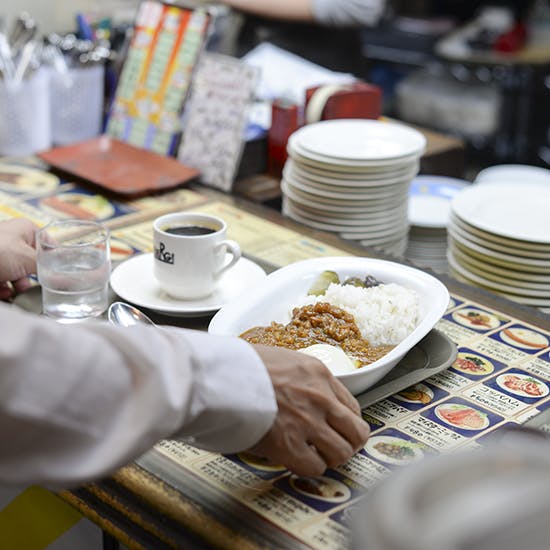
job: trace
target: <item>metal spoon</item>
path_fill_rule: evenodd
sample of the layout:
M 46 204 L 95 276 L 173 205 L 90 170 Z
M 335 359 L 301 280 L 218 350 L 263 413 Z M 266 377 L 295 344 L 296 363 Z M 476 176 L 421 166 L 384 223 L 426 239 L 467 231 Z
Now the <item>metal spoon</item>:
M 113 302 L 109 307 L 107 315 L 108 319 L 111 324 L 126 327 L 134 326 L 140 324 L 145 324 L 154 325 L 154 322 L 140 310 L 123 302 Z

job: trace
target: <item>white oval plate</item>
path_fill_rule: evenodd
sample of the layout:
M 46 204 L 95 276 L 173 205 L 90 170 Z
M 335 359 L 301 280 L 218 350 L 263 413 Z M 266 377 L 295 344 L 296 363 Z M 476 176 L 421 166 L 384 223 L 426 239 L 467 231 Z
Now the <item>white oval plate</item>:
M 454 225 L 460 228 L 467 233 L 475 236 L 489 242 L 498 244 L 509 247 L 510 252 L 518 248 L 524 251 L 532 251 L 536 253 L 550 253 L 550 246 L 546 244 L 535 243 L 504 237 L 482 230 L 467 223 L 456 216 L 450 215 L 449 223 Z
M 520 258 L 524 257 L 528 259 L 550 260 L 550 247 L 547 247 L 547 251 L 540 252 L 520 247 L 514 247 L 510 245 L 505 245 L 480 237 L 476 234 L 464 229 L 464 225 L 457 223 L 454 219 L 449 222 L 448 229 L 453 235 L 457 235 L 466 241 L 486 248 L 491 250 L 511 256 L 514 258 Z
M 314 163 L 314 161 L 305 163 L 300 160 L 296 161 L 292 156 L 286 161 L 293 166 L 298 166 L 301 170 L 314 175 L 333 178 L 337 179 L 354 180 L 365 178 L 388 177 L 398 176 L 409 172 L 414 168 L 419 169 L 420 162 L 418 158 L 412 163 L 408 161 L 394 165 L 367 166 L 355 171 L 343 170 L 339 166 L 328 165 L 320 167 Z
M 490 182 L 482 185 L 474 185 L 460 192 L 453 200 L 451 204 L 451 211 L 462 220 L 469 224 L 494 234 L 514 239 L 524 240 L 536 243 L 550 244 L 550 185 L 539 182 L 503 183 Z
M 365 451 L 375 458 L 385 463 L 397 465 L 404 465 L 416 462 L 423 458 L 424 454 L 418 445 L 395 436 L 375 435 L 368 440 L 365 446 Z M 395 454 L 391 455 L 381 451 L 376 445 L 384 444 L 390 447 L 395 447 L 399 449 L 406 448 L 410 454 L 398 459 Z
M 416 163 L 420 155 L 418 154 L 413 154 L 393 159 L 354 160 L 350 160 L 326 156 L 315 153 L 301 146 L 293 133 L 290 137 L 287 143 L 287 151 L 290 156 L 298 161 L 315 166 L 328 167 L 333 171 L 352 172 L 361 172 L 374 167 L 393 169 L 401 168 L 407 165 L 411 166 Z
M 520 183 L 538 181 L 550 183 L 550 170 L 537 166 L 517 164 L 504 164 L 491 166 L 480 171 L 475 178 L 475 183 L 479 183 L 515 181 Z
M 455 178 L 433 175 L 421 175 L 414 178 L 411 183 L 409 191 L 409 210 L 408 215 L 410 223 L 416 226 L 424 227 L 445 228 L 449 220 L 451 200 L 456 194 L 467 186 L 469 182 Z
M 311 499 L 315 499 L 333 503 L 341 503 L 351 499 L 351 492 L 349 488 L 340 481 L 326 476 L 322 476 L 314 478 L 306 478 L 293 475 L 289 478 L 289 483 L 294 490 L 303 495 Z M 311 490 L 307 489 L 311 486 Z
M 419 294 L 420 321 L 417 327 L 401 342 L 382 358 L 352 373 L 337 376 L 352 393 L 359 394 L 372 385 L 385 375 L 403 358 L 405 354 L 431 330 L 447 309 L 449 298 L 448 290 L 440 281 L 431 275 L 420 270 L 397 263 L 371 258 L 342 256 L 316 258 L 293 263 L 268 275 L 264 281 L 247 292 L 237 303 L 233 302 L 221 308 L 212 319 L 209 326 L 209 333 L 236 336 L 255 326 L 266 326 L 275 321 L 285 323 L 290 319 L 290 308 L 304 297 L 319 274 L 326 270 L 333 270 L 342 278 L 371 274 L 379 280 L 388 283 L 393 282 L 415 291 Z
M 366 172 L 355 174 L 336 173 L 333 175 L 327 170 L 316 170 L 309 166 L 297 163 L 290 158 L 285 164 L 284 171 L 322 183 L 340 186 L 356 186 L 363 187 L 366 185 L 376 185 L 376 181 L 382 184 L 389 184 L 406 179 L 410 179 L 418 173 L 419 167 L 418 162 L 412 166 L 408 166 L 404 169 L 400 169 L 393 171 L 386 170 L 382 172 Z
M 298 144 L 303 148 L 317 155 L 350 161 L 360 161 L 391 160 L 413 155 L 419 155 L 424 151 L 426 144 L 426 139 L 421 132 L 402 124 L 365 119 L 340 119 L 324 121 L 307 125 L 298 130 L 293 134 Z

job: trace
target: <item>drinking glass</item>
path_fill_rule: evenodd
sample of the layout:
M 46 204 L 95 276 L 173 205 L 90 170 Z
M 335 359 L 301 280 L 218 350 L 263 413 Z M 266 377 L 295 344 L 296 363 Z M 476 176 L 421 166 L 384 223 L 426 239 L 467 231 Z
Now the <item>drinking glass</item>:
M 105 311 L 108 305 L 108 286 L 111 268 L 110 256 L 109 229 L 99 222 L 75 219 L 52 222 L 37 232 L 36 240 L 37 256 L 37 275 L 42 288 L 42 299 L 43 313 L 61 322 L 75 322 L 99 316 Z

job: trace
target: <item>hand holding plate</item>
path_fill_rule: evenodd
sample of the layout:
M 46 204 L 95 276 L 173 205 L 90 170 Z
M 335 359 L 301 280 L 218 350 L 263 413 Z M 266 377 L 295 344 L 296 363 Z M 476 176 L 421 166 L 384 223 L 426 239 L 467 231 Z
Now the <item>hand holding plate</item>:
M 304 354 L 281 348 L 255 345 L 256 350 L 266 366 L 273 384 L 279 410 L 272 428 L 251 451 L 283 465 L 300 476 L 320 476 L 325 470 L 345 463 L 367 440 L 370 428 L 361 418 L 360 407 L 355 399 L 318 359 Z

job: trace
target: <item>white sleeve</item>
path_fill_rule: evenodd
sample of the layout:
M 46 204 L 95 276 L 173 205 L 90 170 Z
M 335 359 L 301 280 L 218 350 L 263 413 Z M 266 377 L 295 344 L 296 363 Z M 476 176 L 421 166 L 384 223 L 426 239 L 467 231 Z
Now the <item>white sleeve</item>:
M 219 337 L 196 331 L 152 327 L 116 328 L 99 321 L 76 325 L 64 325 L 23 312 L 16 307 L 0 304 L 0 471 L 0 483 L 18 484 L 45 483 L 54 486 L 68 486 L 101 477 L 137 457 L 165 437 L 187 438 L 193 445 L 220 452 L 235 452 L 248 448 L 257 442 L 272 425 L 277 409 L 274 393 L 267 370 L 253 348 L 247 343 L 236 338 Z
M 329 26 L 338 26 L 357 25 L 372 26 L 377 24 L 381 18 L 384 12 L 386 1 L 382 0 L 312 0 L 312 11 L 314 19 L 319 23 Z

